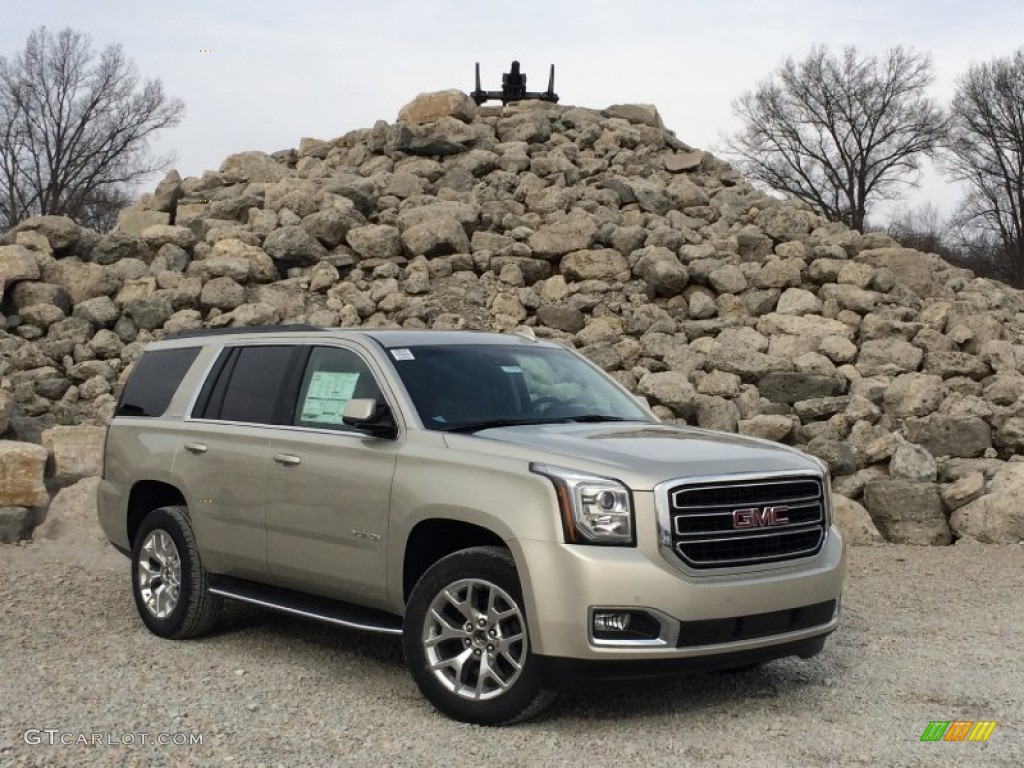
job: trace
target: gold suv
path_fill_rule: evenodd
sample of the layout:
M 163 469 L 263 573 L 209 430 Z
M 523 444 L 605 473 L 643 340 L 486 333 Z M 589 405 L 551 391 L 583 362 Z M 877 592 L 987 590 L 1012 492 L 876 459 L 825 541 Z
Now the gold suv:
M 132 560 L 132 589 L 140 618 L 153 633 L 168 638 L 196 637 L 210 629 L 225 598 L 345 626 L 401 636 L 410 672 L 426 698 L 447 715 L 473 723 L 500 725 L 538 712 L 555 691 L 577 683 L 751 666 L 779 657 L 816 655 L 838 622 L 845 558 L 842 539 L 831 523 L 828 474 L 819 460 L 782 445 L 730 434 L 661 424 L 644 403 L 586 359 L 561 345 L 527 335 L 281 326 L 182 333 L 148 345 L 127 382 L 108 430 L 98 516 L 109 540 Z

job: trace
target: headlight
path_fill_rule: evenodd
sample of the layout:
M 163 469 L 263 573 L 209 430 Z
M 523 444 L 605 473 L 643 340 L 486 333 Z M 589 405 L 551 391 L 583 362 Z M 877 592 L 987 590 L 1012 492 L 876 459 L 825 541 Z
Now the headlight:
M 632 501 L 628 488 L 618 481 L 539 463 L 531 463 L 531 471 L 549 478 L 554 484 L 559 505 L 567 543 L 631 546 L 635 544 Z

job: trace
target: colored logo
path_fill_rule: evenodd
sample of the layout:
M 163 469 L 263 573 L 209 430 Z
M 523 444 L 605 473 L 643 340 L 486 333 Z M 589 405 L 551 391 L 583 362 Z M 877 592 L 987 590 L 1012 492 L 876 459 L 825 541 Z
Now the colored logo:
M 763 508 L 746 508 L 733 511 L 733 527 L 737 529 L 783 525 L 789 523 L 789 519 L 783 515 L 789 510 L 789 506 L 768 506 Z
M 921 736 L 919 741 L 987 741 L 998 723 L 994 721 L 930 721 Z

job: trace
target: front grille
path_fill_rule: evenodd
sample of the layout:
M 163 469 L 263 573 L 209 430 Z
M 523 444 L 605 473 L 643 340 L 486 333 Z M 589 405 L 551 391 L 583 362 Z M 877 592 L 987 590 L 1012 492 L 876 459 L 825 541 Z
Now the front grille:
M 818 478 L 795 477 L 708 483 L 675 486 L 668 492 L 672 550 L 685 564 L 696 569 L 740 566 L 782 561 L 817 554 L 823 544 L 826 527 L 823 482 Z

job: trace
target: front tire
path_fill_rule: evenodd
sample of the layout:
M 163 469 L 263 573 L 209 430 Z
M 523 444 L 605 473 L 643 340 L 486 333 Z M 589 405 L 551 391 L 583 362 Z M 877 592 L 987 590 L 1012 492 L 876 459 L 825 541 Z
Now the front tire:
M 222 603 L 221 597 L 209 594 L 207 572 L 202 566 L 186 507 L 170 506 L 154 510 L 144 518 L 135 538 L 132 553 L 132 586 L 137 610 L 146 627 L 156 635 L 171 639 L 187 639 L 207 633 L 215 622 Z
M 463 550 L 443 558 L 428 569 L 413 589 L 408 602 L 403 635 L 403 647 L 411 673 L 424 696 L 442 713 L 461 721 L 484 725 L 508 724 L 532 717 L 551 701 L 554 695 L 541 690 L 539 671 L 531 653 L 521 587 L 511 554 L 501 547 L 487 546 Z

